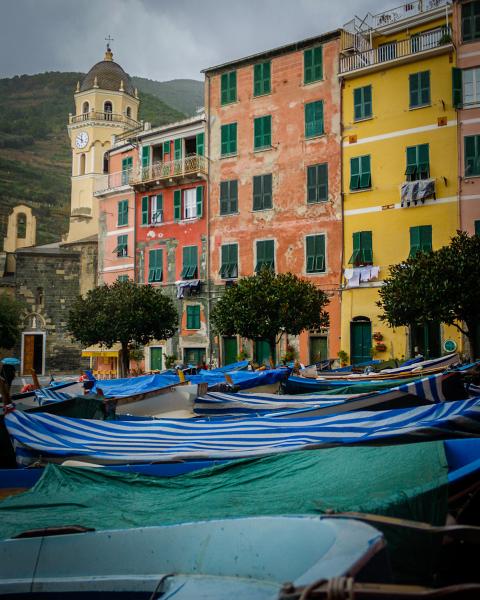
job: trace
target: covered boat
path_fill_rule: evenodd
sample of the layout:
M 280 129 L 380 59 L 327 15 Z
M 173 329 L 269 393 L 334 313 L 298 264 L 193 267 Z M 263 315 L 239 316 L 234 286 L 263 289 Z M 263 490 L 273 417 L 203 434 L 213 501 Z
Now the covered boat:
M 276 516 L 188 523 L 168 526 L 59 535 L 61 530 L 40 533 L 34 537 L 0 541 L 0 594 L 18 598 L 43 597 L 67 599 L 89 594 L 120 598 L 144 598 L 173 597 L 180 600 L 242 598 L 263 600 L 277 598 L 286 580 L 300 586 L 310 584 L 321 578 L 352 576 L 361 580 L 364 573 L 376 574 L 377 581 L 390 580 L 385 544 L 382 534 L 369 525 L 349 519 L 331 519 L 311 516 L 303 517 L 286 517 Z

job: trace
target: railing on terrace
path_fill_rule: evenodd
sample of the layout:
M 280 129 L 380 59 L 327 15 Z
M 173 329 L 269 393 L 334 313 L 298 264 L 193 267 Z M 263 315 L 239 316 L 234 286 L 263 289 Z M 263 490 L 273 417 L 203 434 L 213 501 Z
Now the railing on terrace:
M 130 180 L 133 184 L 177 178 L 201 173 L 206 174 L 207 170 L 207 159 L 203 156 L 195 154 L 180 159 L 162 162 L 157 162 L 145 167 L 140 167 L 136 173 L 132 173 Z
M 86 121 L 94 120 L 97 121 L 105 121 L 125 123 L 126 124 L 133 128 L 139 127 L 139 123 L 133 119 L 125 115 L 109 112 L 91 111 L 77 115 L 72 115 L 70 118 L 70 124 L 80 123 Z
M 128 169 L 128 170 L 101 175 L 96 178 L 94 182 L 94 188 L 93 192 L 96 194 L 107 191 L 124 186 L 128 186 L 132 173 L 132 169 Z
M 340 62 L 340 73 L 342 74 L 407 57 L 425 51 L 434 49 L 444 45 L 451 43 L 451 31 L 450 27 L 441 27 L 436 29 L 412 36 L 411 38 L 394 42 L 383 44 L 376 48 L 355 53 L 351 55 L 341 57 Z
M 382 12 L 374 15 L 369 13 L 362 19 L 356 17 L 344 25 L 343 29 L 351 34 L 361 33 L 366 34 L 373 30 L 380 29 L 412 17 L 426 13 L 439 8 L 451 5 L 451 0 L 413 0 L 397 7 Z

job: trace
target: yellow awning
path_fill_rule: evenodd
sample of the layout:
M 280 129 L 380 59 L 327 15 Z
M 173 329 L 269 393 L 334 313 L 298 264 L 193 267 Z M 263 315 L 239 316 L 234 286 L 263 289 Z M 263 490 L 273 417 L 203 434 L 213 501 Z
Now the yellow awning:
M 121 349 L 121 343 L 115 343 L 111 348 L 107 348 L 102 345 L 93 345 L 88 347 L 82 351 L 82 357 L 93 357 L 97 356 L 108 357 L 113 357 L 118 358 L 119 353 Z

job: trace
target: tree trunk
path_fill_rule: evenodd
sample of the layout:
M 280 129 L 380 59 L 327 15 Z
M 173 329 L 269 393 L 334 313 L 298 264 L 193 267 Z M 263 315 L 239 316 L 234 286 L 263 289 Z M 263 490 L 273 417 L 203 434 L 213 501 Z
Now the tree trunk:
M 478 324 L 476 321 L 466 321 L 467 329 L 468 329 L 467 336 L 469 342 L 470 352 L 470 360 L 473 362 L 479 355 L 480 350 L 477 346 L 476 332 Z
M 122 378 L 127 377 L 129 373 L 129 367 L 130 359 L 129 352 L 128 343 L 122 342 L 121 344 L 122 346 L 120 354 L 120 374 Z

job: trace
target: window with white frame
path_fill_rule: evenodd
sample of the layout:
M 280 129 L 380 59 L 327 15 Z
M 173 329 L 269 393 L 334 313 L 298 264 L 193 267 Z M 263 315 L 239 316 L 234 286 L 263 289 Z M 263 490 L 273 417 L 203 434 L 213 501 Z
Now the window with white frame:
M 184 219 L 189 219 L 197 217 L 196 188 L 192 189 L 188 189 L 184 190 L 183 194 L 184 198 Z
M 480 103 L 480 68 L 464 69 L 462 73 L 463 91 L 463 102 L 464 106 L 478 104 Z

